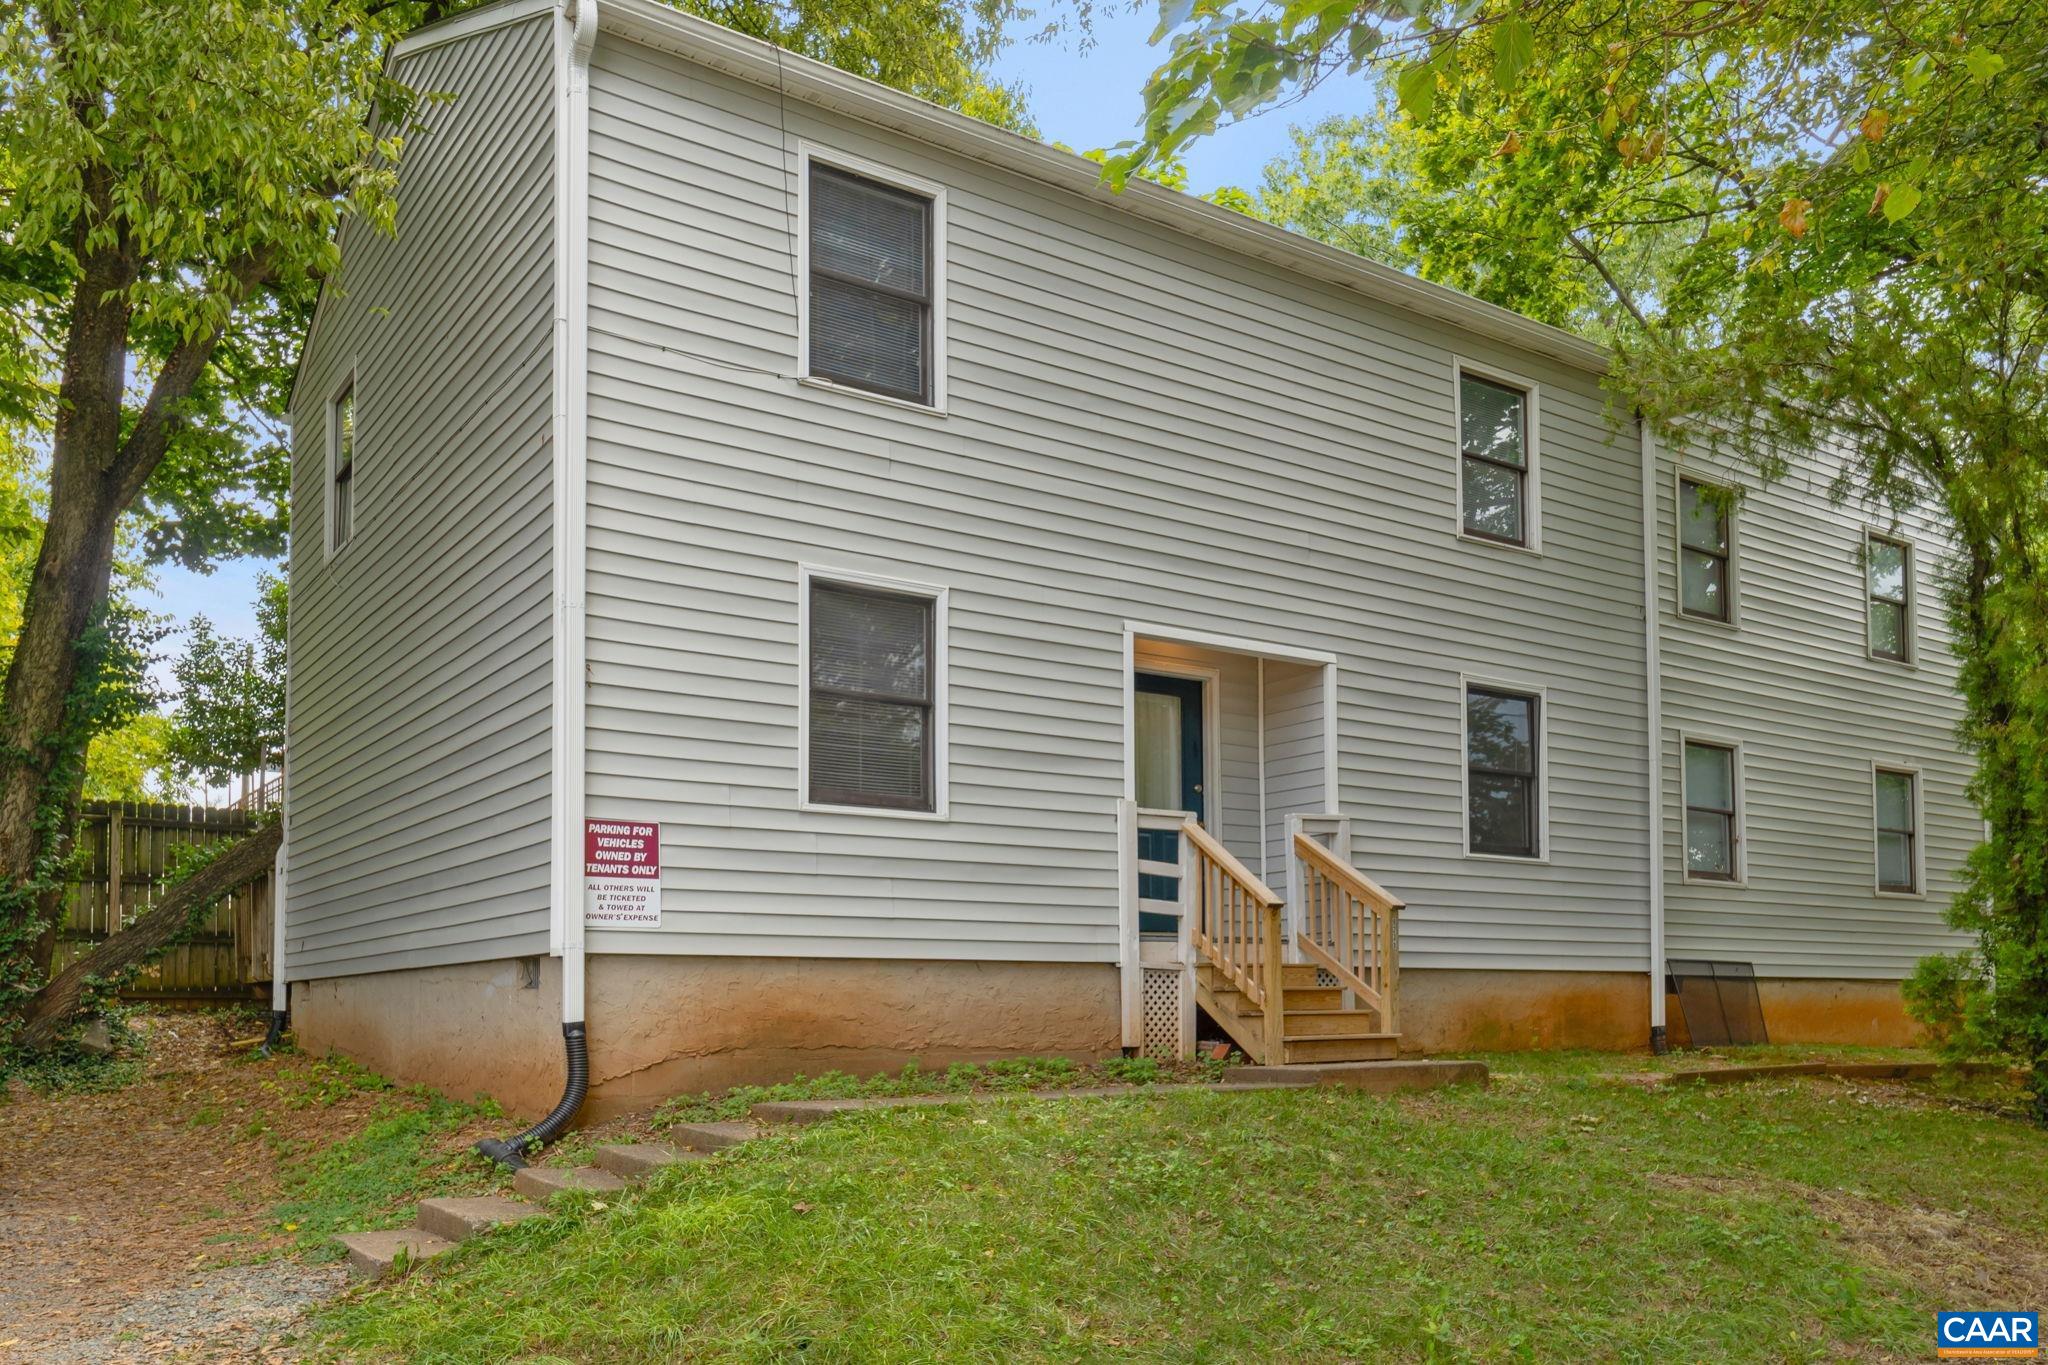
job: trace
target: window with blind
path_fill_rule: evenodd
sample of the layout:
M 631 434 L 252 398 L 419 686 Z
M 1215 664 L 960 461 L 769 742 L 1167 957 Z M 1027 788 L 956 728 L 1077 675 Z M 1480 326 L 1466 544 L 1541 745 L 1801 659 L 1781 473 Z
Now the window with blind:
M 1918 814 L 1917 775 L 1911 771 L 1878 769 L 1875 774 L 1877 888 L 1882 892 L 1914 895 L 1919 889 L 1917 818 Z
M 1867 586 L 1870 652 L 1875 657 L 1900 662 L 1909 662 L 1911 655 L 1911 549 L 1901 542 L 1871 535 L 1867 542 Z
M 329 419 L 330 453 L 329 554 L 338 551 L 350 540 L 353 528 L 353 474 L 354 406 L 353 383 L 352 378 L 331 401 Z
M 1740 822 L 1737 782 L 1737 752 L 1730 746 L 1687 740 L 1683 752 L 1686 876 L 1694 880 L 1738 881 L 1740 845 Z
M 870 807 L 911 811 L 934 811 L 936 600 L 931 597 L 816 580 L 809 587 L 807 670 L 807 801 L 821 805 Z
M 1539 698 L 1480 686 L 1468 686 L 1466 694 L 1467 791 L 1468 851 L 1475 854 L 1531 858 L 1540 857 Z
M 1692 480 L 1680 480 L 1678 504 L 1680 573 L 1680 612 L 1686 616 L 1722 622 L 1732 621 L 1731 527 L 1726 492 Z
M 934 404 L 934 199 L 814 161 L 808 166 L 808 252 L 807 373 L 814 377 L 922 405 Z
M 1459 378 L 1459 408 L 1462 529 L 1466 534 L 1501 543 L 1526 546 L 1529 542 L 1529 460 L 1526 392 L 1461 371 Z

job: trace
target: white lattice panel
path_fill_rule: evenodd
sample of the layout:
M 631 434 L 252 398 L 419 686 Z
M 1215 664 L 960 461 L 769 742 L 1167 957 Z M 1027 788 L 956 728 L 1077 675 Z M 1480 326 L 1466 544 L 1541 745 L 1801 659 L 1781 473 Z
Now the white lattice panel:
M 1163 1060 L 1171 1060 L 1182 1056 L 1184 1007 L 1183 992 L 1187 989 L 1185 972 L 1178 965 L 1170 967 L 1148 967 L 1142 970 L 1142 1055 Z

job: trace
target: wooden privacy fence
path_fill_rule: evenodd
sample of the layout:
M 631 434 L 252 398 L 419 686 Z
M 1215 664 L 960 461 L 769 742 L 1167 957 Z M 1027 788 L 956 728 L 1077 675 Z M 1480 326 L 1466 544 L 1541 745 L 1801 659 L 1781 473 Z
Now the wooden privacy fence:
M 247 809 L 213 809 L 201 806 L 127 802 L 97 802 L 83 807 L 56 958 L 59 969 L 107 938 L 115 926 L 130 923 L 153 905 L 177 863 L 176 849 L 237 838 L 250 828 L 251 814 Z M 194 936 L 144 969 L 122 994 L 132 999 L 197 1001 L 252 998 L 271 977 L 272 879 L 267 874 L 219 901 Z

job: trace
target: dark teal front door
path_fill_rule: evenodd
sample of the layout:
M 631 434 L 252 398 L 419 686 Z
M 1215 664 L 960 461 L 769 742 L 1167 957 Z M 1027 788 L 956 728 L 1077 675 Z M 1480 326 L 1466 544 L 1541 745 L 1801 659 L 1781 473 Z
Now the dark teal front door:
M 1204 680 L 1140 672 L 1134 675 L 1133 713 L 1137 803 L 1142 809 L 1190 811 L 1198 822 L 1206 819 L 1205 774 Z M 1139 832 L 1139 857 L 1144 860 L 1178 864 L 1180 856 L 1178 834 L 1168 829 Z M 1140 874 L 1139 897 L 1170 901 L 1179 899 L 1179 878 Z M 1141 912 L 1140 933 L 1176 933 L 1177 916 Z

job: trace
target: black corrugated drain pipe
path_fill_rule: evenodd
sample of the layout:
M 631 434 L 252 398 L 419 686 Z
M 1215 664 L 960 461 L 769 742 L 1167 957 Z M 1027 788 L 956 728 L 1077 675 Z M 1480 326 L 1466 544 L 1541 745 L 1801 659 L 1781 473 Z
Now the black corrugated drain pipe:
M 510 1169 L 517 1170 L 526 1166 L 526 1156 L 560 1137 L 567 1129 L 584 1101 L 588 1088 L 588 1061 L 585 1025 L 581 1022 L 563 1024 L 567 1065 L 567 1083 L 561 1099 L 549 1114 L 527 1130 L 510 1138 L 481 1140 L 473 1148 L 478 1153 Z
M 274 1009 L 271 1013 L 271 1020 L 265 1036 L 257 1051 L 258 1056 L 268 1059 L 280 1042 L 288 1024 L 288 1012 L 283 1009 Z

